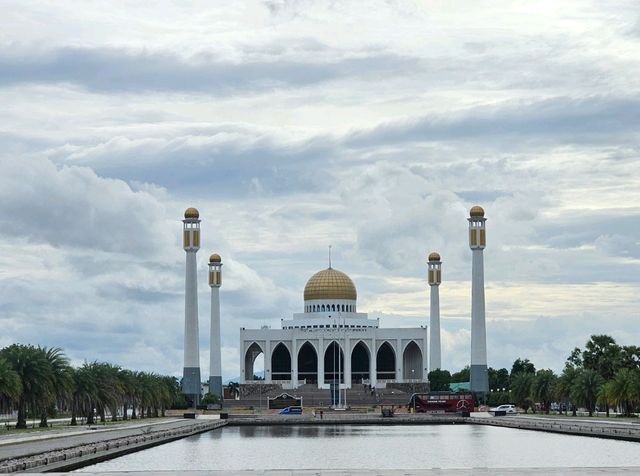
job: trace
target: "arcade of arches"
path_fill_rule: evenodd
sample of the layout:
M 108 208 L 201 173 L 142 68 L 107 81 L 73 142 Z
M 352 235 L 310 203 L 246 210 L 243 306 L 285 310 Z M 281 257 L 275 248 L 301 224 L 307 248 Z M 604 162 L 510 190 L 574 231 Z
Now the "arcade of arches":
M 320 374 L 324 383 L 340 380 L 341 384 L 350 373 L 350 383 L 360 383 L 371 380 L 371 371 L 375 371 L 376 381 L 401 379 L 406 381 L 423 379 L 423 355 L 419 346 L 412 339 L 402 350 L 402 365 L 399 369 L 395 349 L 387 340 L 379 345 L 375 357 L 375 366 L 372 365 L 370 349 L 363 341 L 358 341 L 353 345 L 348 361 L 345 360 L 344 344 L 334 340 L 327 344 L 323 355 L 320 360 L 316 348 L 309 340 L 299 346 L 296 359 L 298 380 L 303 380 L 307 383 L 318 383 Z M 293 377 L 292 357 L 289 348 L 280 341 L 272 347 L 270 362 L 271 381 L 290 381 Z M 253 342 L 248 348 L 245 354 L 244 376 L 246 381 L 251 381 L 257 378 L 254 371 L 254 366 L 257 360 L 264 353 L 259 343 Z

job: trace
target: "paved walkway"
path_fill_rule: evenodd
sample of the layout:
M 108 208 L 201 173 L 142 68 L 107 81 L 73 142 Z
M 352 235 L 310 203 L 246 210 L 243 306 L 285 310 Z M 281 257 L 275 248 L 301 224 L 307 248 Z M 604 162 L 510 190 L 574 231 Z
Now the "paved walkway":
M 194 420 L 188 420 L 172 418 L 152 419 L 143 423 L 114 425 L 92 429 L 85 427 L 72 432 L 51 430 L 56 433 L 44 432 L 29 433 L 18 435 L 12 435 L 8 438 L 3 438 L 0 444 L 0 461 L 15 458 L 59 450 L 81 445 L 100 442 L 105 440 L 145 434 L 149 430 L 171 429 L 193 424 Z
M 432 476 L 436 475 L 453 476 L 460 476 L 481 475 L 485 476 L 512 475 L 540 476 L 547 475 L 559 476 L 564 475 L 570 476 L 585 475 L 612 475 L 616 474 L 629 475 L 640 475 L 640 467 L 617 467 L 615 468 L 488 468 L 454 469 L 394 470 L 291 470 L 239 471 L 160 471 L 138 472 L 82 473 L 88 475 L 110 476 L 121 474 L 144 476 L 171 476 L 175 475 L 194 476 L 318 476 Z M 51 475 L 63 476 L 69 473 L 47 473 Z

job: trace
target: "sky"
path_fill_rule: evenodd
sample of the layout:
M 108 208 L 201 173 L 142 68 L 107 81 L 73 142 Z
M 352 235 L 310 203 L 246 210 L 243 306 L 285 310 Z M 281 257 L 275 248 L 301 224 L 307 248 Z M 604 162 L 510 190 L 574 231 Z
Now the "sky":
M 425 264 L 430 251 L 439 251 L 443 261 L 443 282 L 440 288 L 443 367 L 455 371 L 470 363 L 471 256 L 466 232 L 469 207 L 478 204 L 486 209 L 488 243 L 485 254 L 488 365 L 509 368 L 516 358 L 530 358 L 538 368 L 561 369 L 570 351 L 594 334 L 609 333 L 622 345 L 640 345 L 640 12 L 635 1 L 328 1 L 279 0 L 227 2 L 191 1 L 129 2 L 5 0 L 0 27 L 0 347 L 16 342 L 63 347 L 75 365 L 98 359 L 141 370 L 180 375 L 183 367 L 184 283 L 185 254 L 180 241 L 183 209 L 197 207 L 202 221 L 202 247 L 198 255 L 201 367 L 208 376 L 209 294 L 205 269 L 209 253 L 222 254 L 224 281 L 221 293 L 223 378 L 239 376 L 239 329 L 273 326 L 303 308 L 303 287 L 310 275 L 327 266 L 327 246 L 332 245 L 334 267 L 352 276 L 358 291 L 358 308 L 388 328 L 427 325 L 430 306 Z

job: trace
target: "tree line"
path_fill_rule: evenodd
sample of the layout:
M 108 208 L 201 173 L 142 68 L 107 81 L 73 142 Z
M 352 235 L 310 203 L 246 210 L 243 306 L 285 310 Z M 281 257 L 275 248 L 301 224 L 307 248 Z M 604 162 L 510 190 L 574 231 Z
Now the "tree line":
M 497 369 L 489 368 L 488 372 L 490 392 L 487 396 L 487 403 L 492 406 L 513 403 L 527 411 L 539 409 L 548 413 L 555 404 L 554 409 L 567 413 L 571 410 L 575 417 L 577 407 L 585 408 L 591 417 L 598 406 L 606 412 L 608 417 L 611 408 L 625 415 L 631 415 L 640 409 L 640 346 L 621 346 L 609 335 L 592 335 L 583 349 L 575 348 L 567 358 L 563 370 L 559 375 L 549 369 L 536 370 L 535 365 L 528 359 L 516 359 L 510 371 L 505 368 Z M 448 371 L 439 369 L 428 373 L 432 390 L 447 390 L 452 382 L 469 382 L 469 368 L 467 367 L 453 374 Z
M 125 369 L 113 364 L 98 362 L 86 362 L 75 369 L 70 363 L 62 349 L 16 344 L 0 349 L 0 412 L 5 413 L 17 410 L 17 428 L 27 428 L 27 417 L 40 419 L 40 427 L 47 427 L 49 418 L 62 411 L 71 415 L 71 425 L 76 425 L 79 418 L 85 418 L 87 424 L 94 424 L 97 417 L 104 423 L 109 414 L 110 420 L 164 416 L 166 408 L 187 406 L 178 381 L 175 377 Z

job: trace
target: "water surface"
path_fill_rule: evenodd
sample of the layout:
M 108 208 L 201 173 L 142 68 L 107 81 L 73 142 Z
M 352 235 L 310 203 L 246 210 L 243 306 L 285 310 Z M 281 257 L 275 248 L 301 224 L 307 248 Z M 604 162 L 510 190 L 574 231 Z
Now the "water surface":
M 302 426 L 227 427 L 179 440 L 84 468 L 78 471 L 212 470 L 279 469 L 401 469 L 490 467 L 495 468 L 518 467 L 587 467 L 640 466 L 640 443 L 476 425 L 375 426 L 369 425 Z

